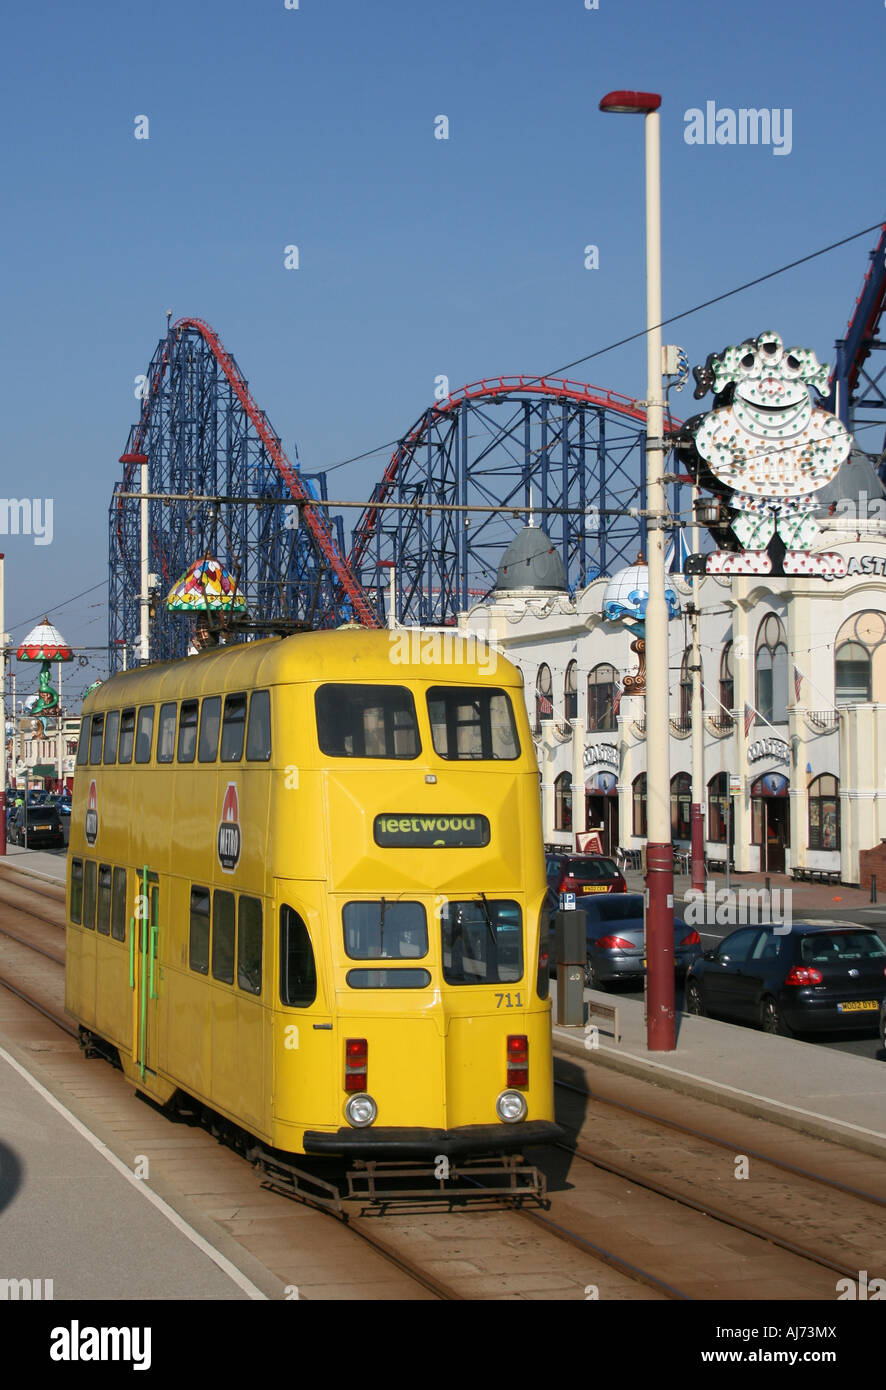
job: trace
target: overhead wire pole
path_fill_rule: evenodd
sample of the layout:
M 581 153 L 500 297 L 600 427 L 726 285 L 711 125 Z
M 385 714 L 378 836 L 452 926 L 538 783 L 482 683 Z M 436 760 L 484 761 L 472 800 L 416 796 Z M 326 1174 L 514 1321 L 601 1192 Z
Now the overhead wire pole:
M 647 817 L 646 875 L 647 1043 L 649 1051 L 671 1051 L 675 1046 L 673 855 L 670 813 L 670 767 L 668 633 L 669 617 L 665 592 L 664 404 L 662 387 L 661 304 L 660 151 L 659 115 L 660 94 L 618 91 L 609 93 L 599 104 L 602 111 L 643 114 L 645 127 L 647 368 L 646 449 L 648 598 L 645 617 L 646 649 Z

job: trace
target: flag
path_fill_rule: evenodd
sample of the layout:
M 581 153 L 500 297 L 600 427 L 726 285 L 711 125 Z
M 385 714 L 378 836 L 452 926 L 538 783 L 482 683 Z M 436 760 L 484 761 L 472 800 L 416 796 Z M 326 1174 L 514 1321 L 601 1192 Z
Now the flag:
M 756 713 L 755 709 L 745 703 L 744 708 L 744 727 L 745 737 L 747 738 L 749 734 L 751 726 L 754 721 Z
M 795 692 L 795 700 L 799 702 L 801 694 L 801 690 L 803 678 L 803 674 L 795 664 L 793 667 L 794 686 Z
M 613 717 L 618 714 L 622 697 L 624 692 L 624 687 L 620 684 L 616 686 L 616 692 L 613 707 Z
M 553 714 L 553 706 L 551 701 L 547 697 L 540 693 L 538 697 L 539 705 L 539 709 L 542 714 Z

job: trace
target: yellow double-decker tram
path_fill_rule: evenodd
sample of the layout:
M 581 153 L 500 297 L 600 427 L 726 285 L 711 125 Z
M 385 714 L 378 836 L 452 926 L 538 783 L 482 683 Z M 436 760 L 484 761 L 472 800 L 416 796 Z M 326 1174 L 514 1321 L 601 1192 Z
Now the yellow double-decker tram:
M 274 1150 L 290 1154 L 433 1158 L 513 1151 L 554 1137 L 544 872 L 537 772 L 518 671 L 508 662 L 451 635 L 344 630 L 251 642 L 118 674 L 86 700 L 77 759 L 68 861 L 67 1004 L 86 1046 L 114 1050 L 129 1080 L 161 1104 L 187 1095 Z

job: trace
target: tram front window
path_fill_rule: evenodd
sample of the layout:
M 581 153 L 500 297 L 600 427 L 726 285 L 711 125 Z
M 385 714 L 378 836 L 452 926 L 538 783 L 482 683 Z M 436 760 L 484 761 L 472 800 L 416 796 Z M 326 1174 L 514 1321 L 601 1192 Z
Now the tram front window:
M 427 921 L 424 907 L 418 902 L 404 902 L 381 898 L 381 900 L 349 903 L 343 907 L 344 944 L 348 957 L 356 960 L 379 959 L 419 959 L 427 956 L 428 946 Z
M 523 977 L 522 915 L 518 904 L 512 901 L 489 899 L 479 896 L 473 899 L 447 902 L 441 914 L 443 976 L 446 984 L 463 985 L 514 983 Z
M 332 757 L 406 759 L 418 757 L 420 745 L 413 695 L 406 687 L 341 684 L 326 684 L 318 688 L 315 699 L 319 743 L 322 753 Z

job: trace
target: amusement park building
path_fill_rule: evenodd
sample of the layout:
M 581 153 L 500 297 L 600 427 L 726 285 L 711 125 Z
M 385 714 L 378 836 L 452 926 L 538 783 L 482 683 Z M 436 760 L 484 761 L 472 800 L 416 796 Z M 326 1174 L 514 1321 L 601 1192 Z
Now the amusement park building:
M 670 621 L 670 751 L 672 835 L 681 850 L 689 847 L 692 751 L 689 603 L 698 605 L 702 676 L 705 849 L 708 861 L 725 861 L 730 781 L 733 860 L 737 872 L 817 871 L 860 883 L 859 854 L 886 839 L 886 523 L 879 519 L 855 522 L 835 517 L 828 522 L 823 544 L 848 560 L 845 578 L 701 577 L 694 582 L 676 573 L 668 577 L 680 613 Z M 491 596 L 459 616 L 459 629 L 485 639 L 521 669 L 539 762 L 545 843 L 583 848 L 585 831 L 598 830 L 604 852 L 641 848 L 645 841 L 646 697 L 623 691 L 624 678 L 638 671 L 638 657 L 630 645 L 637 633 L 604 616 L 604 601 L 617 588 L 644 589 L 645 565 L 595 580 L 570 596 L 558 556 L 541 529 L 529 526 L 508 547 Z

